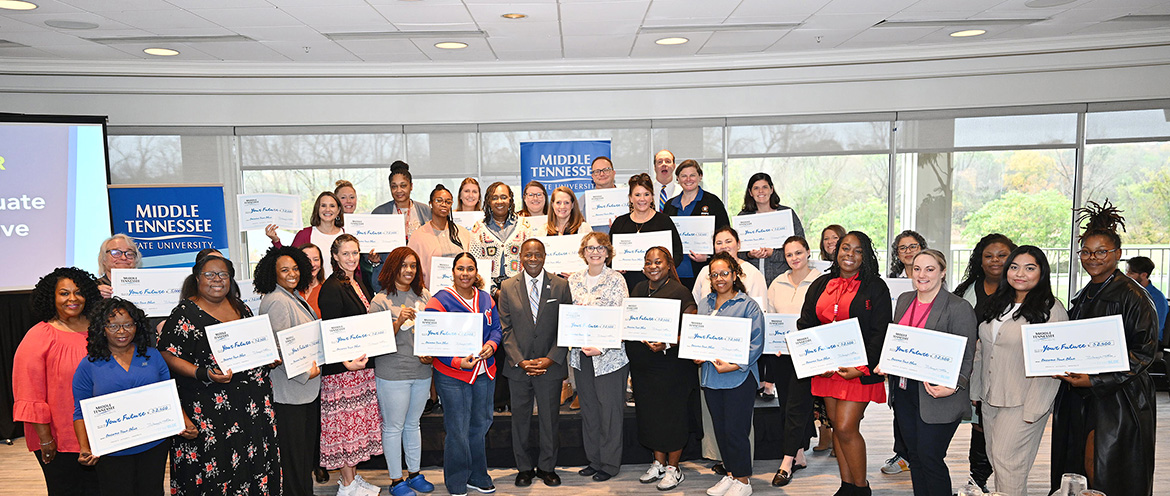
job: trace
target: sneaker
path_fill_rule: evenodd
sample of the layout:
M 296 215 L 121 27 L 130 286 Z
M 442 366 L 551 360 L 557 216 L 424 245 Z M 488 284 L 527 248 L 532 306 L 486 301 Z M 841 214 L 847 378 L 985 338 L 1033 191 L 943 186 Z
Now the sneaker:
M 391 496 L 415 496 L 415 492 L 408 484 L 405 480 L 392 485 L 390 488 L 390 492 Z
M 898 474 L 910 470 L 909 462 L 899 455 L 896 454 L 885 461 L 884 465 L 882 466 L 880 470 L 883 474 L 890 475 Z
M 706 493 L 709 496 L 724 496 L 732 486 L 733 484 L 739 482 L 729 476 L 724 476 L 718 483 L 707 490 Z
M 467 487 L 481 493 L 490 494 L 496 492 L 496 488 L 494 484 L 490 483 L 485 486 L 477 486 L 470 483 L 467 484 Z
M 412 489 L 419 492 L 428 493 L 433 491 L 435 487 L 433 484 L 426 480 L 423 474 L 419 473 L 405 480 L 406 484 Z
M 655 460 L 646 472 L 638 478 L 641 483 L 651 483 L 662 479 L 664 475 L 664 468 L 662 464 L 656 460 Z
M 676 488 L 685 478 L 681 470 L 673 466 L 666 466 L 664 473 L 656 486 L 657 489 L 661 491 L 667 491 Z
M 347 486 L 343 484 L 339 478 L 338 483 L 339 488 L 337 492 L 337 496 L 358 496 L 359 494 L 363 494 L 365 492 L 359 493 L 360 486 L 356 483 L 352 483 Z
M 376 496 L 381 493 L 381 488 L 379 486 L 372 484 L 367 481 L 359 474 L 355 476 L 354 482 L 351 486 L 356 484 L 359 492 L 363 492 L 371 496 Z
M 750 483 L 743 483 L 731 478 L 732 483 L 726 492 L 724 496 L 750 496 L 753 491 Z

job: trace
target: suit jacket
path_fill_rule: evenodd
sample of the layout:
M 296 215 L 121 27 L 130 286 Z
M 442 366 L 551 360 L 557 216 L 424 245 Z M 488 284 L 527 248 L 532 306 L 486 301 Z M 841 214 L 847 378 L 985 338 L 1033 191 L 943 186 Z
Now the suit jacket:
M 320 318 L 325 319 L 332 319 L 369 313 L 367 308 L 348 281 L 342 282 L 339 277 L 341 271 L 336 271 L 326 279 L 320 288 L 318 298 L 318 305 L 320 309 Z M 347 371 L 342 363 L 335 363 L 322 366 L 322 376 L 342 373 Z M 373 296 L 370 290 L 358 279 L 360 286 L 367 301 L 371 301 Z M 374 364 L 373 357 L 367 357 L 371 358 L 366 367 L 373 368 Z
M 977 345 L 972 376 L 970 382 L 972 401 L 980 401 L 999 408 L 1023 407 L 1023 420 L 1035 423 L 1050 412 L 1058 389 L 1062 381 L 1048 376 L 1026 377 L 1022 340 L 1022 325 L 1029 324 L 1023 317 L 1011 318 L 1009 313 L 999 330 L 992 345 L 991 335 L 993 324 L 989 322 L 979 322 L 980 339 Z M 1048 322 L 1062 322 L 1068 320 L 1068 315 L 1060 302 L 1056 301 L 1050 310 Z
M 567 375 L 566 359 L 568 349 L 556 346 L 560 304 L 572 305 L 572 295 L 567 282 L 544 271 L 542 275 L 541 291 L 535 323 L 532 315 L 524 271 L 502 282 L 499 297 L 500 318 L 503 331 L 501 346 L 505 352 L 503 374 L 510 379 L 523 380 L 527 378 L 527 373 L 517 365 L 524 360 L 546 357 L 554 361 L 545 374 L 551 379 L 564 379 Z
M 939 424 L 954 422 L 959 420 L 971 409 L 969 386 L 978 331 L 977 320 L 973 309 L 967 301 L 944 290 L 940 290 L 934 301 L 924 326 L 927 329 L 965 337 L 967 341 L 960 370 L 957 391 L 952 395 L 941 398 L 935 398 L 929 395 L 922 383 L 918 383 L 919 397 L 919 414 L 924 423 Z M 917 296 L 917 292 L 907 292 L 899 296 L 893 322 L 899 322 L 910 307 L 912 302 Z M 897 376 L 891 376 L 891 388 L 897 387 Z

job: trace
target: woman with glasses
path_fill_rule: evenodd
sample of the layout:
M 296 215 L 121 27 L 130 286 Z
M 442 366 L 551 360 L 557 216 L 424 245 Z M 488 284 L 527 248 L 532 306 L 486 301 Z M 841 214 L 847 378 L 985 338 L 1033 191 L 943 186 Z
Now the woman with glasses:
M 544 217 L 548 212 L 548 197 L 544 185 L 538 181 L 532 180 L 523 188 L 523 207 L 516 214 L 523 217 Z
M 1156 310 L 1142 287 L 1118 269 L 1122 245 L 1118 229 L 1124 230 L 1124 220 L 1119 211 L 1106 200 L 1102 205 L 1089 200 L 1087 207 L 1078 210 L 1078 222 L 1085 221 L 1078 253 L 1081 266 L 1090 278 L 1089 284 L 1074 296 L 1068 313 L 1072 321 L 1114 315 L 1121 316 L 1128 359 L 1128 371 L 1092 374 L 1077 373 L 1073 364 L 1067 374 L 1059 377 L 1063 382 L 1056 396 L 1052 425 L 1052 490 L 1059 489 L 1063 473 L 1075 473 L 1087 476 L 1090 488 L 1109 494 L 1152 495 L 1155 468 L 1156 404 L 1149 369 L 1158 350 Z
M 716 230 L 730 224 L 726 208 L 719 197 L 705 190 L 700 185 L 703 175 L 702 167 L 697 161 L 688 159 L 679 164 L 674 173 L 681 190 L 680 194 L 669 200 L 662 212 L 668 216 L 715 216 L 714 226 Z M 677 269 L 681 282 L 688 287 L 694 288 L 699 271 L 706 266 L 709 255 L 692 253 L 682 258 Z M 763 290 L 766 291 L 766 283 Z
M 476 222 L 471 229 L 470 237 L 471 243 L 467 251 L 476 258 L 492 260 L 493 266 L 492 273 L 483 275 L 485 279 L 490 278 L 489 293 L 494 294 L 502 281 L 519 273 L 521 269 L 519 255 L 522 244 L 530 236 L 531 226 L 526 217 L 517 215 L 511 188 L 502 182 L 494 182 L 486 189 L 484 213 L 484 218 Z M 527 189 L 532 189 L 530 184 Z
M 99 254 L 99 277 L 96 282 L 99 291 L 102 298 L 108 298 L 112 296 L 111 269 L 125 269 L 138 268 L 141 264 L 140 253 L 134 241 L 128 236 L 124 234 L 115 234 L 103 242 Z
M 408 244 L 418 257 L 419 269 L 422 285 L 430 287 L 429 273 L 433 257 L 452 257 L 466 250 L 470 245 L 470 236 L 467 230 L 452 222 L 450 215 L 454 196 L 440 183 L 430 192 L 430 204 L 432 215 L 430 220 L 414 232 Z M 435 291 L 441 288 L 428 288 Z
M 188 495 L 233 491 L 247 494 L 264 495 L 281 493 L 281 471 L 269 365 L 245 370 L 222 370 L 217 366 L 207 338 L 206 327 L 253 316 L 250 309 L 240 298 L 233 265 L 229 260 L 211 255 L 198 261 L 184 282 L 180 295 L 180 301 L 164 324 L 158 347 L 176 382 L 181 404 L 200 431 L 195 439 L 175 438 L 171 453 L 170 484 L 171 494 Z

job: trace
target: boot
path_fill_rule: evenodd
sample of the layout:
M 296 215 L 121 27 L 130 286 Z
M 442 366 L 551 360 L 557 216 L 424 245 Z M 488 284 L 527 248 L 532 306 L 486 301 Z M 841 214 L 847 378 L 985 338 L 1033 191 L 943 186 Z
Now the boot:
M 561 394 L 560 399 L 560 405 L 564 405 L 573 395 L 574 393 L 571 385 L 567 382 L 563 382 Z
M 831 429 L 822 424 L 818 425 L 818 444 L 813 449 L 814 452 L 822 452 L 830 449 L 833 447 Z

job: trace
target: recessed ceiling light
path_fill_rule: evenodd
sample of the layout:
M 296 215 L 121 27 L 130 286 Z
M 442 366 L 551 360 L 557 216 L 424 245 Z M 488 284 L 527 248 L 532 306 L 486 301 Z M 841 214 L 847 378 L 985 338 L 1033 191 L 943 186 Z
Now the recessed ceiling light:
M 1025 2 L 1025 6 L 1032 8 L 1045 8 L 1059 6 L 1075 2 L 1077 0 L 1029 0 Z
M 460 49 L 465 48 L 469 45 L 467 43 L 459 42 L 440 42 L 433 45 L 437 48 L 444 49 Z
M 655 43 L 661 45 L 678 45 L 686 43 L 690 40 L 684 37 L 668 37 L 656 40 Z
M 30 2 L 18 0 L 0 0 L 0 9 L 15 10 L 32 10 L 38 7 L 36 4 Z
M 522 19 L 528 17 L 526 14 L 520 13 L 507 13 L 500 16 L 506 19 Z
M 94 29 L 100 26 L 97 24 L 88 22 L 61 20 L 47 20 L 43 23 L 49 26 L 62 29 L 81 30 Z
M 172 56 L 177 55 L 180 53 L 176 50 L 165 48 L 147 48 L 142 51 L 148 54 L 158 56 Z
M 971 29 L 967 30 L 957 31 L 950 34 L 951 37 L 961 38 L 962 37 L 970 37 L 982 35 L 986 33 L 986 31 L 981 29 Z

